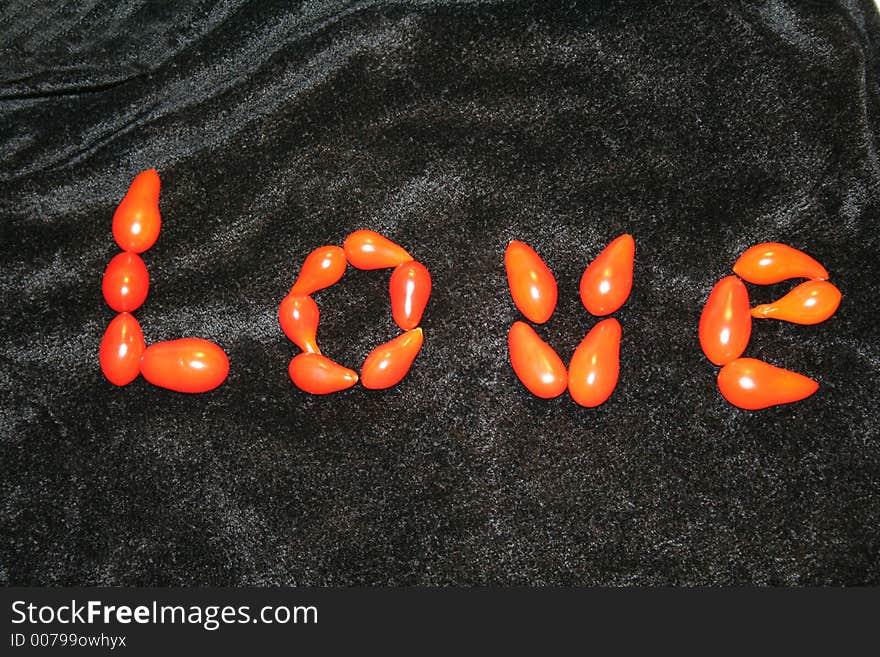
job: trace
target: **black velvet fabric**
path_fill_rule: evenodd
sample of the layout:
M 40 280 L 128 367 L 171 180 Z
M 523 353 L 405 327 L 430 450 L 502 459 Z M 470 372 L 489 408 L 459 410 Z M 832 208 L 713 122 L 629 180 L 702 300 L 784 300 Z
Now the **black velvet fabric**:
M 878 14 L 869 0 L 730 2 L 337 2 L 55 3 L 13 0 L 0 8 L 0 319 L 0 486 L 2 490 L 0 580 L 8 584 L 208 585 L 491 584 L 880 584 L 880 457 L 878 313 Z M 423 322 L 426 344 L 408 377 L 394 389 L 310 397 L 293 387 L 286 368 L 296 349 L 279 330 L 276 311 L 308 252 L 360 228 L 374 229 L 401 243 L 431 270 L 435 290 Z M 750 244 L 782 240 L 819 258 L 844 296 L 833 319 L 812 328 L 758 320 L 746 354 L 815 377 L 822 387 L 805 402 L 758 412 L 737 410 L 722 398 L 696 338 L 700 309 L 712 287 Z M 539 331 L 566 359 L 594 322 L 577 299 L 578 277 L 606 243 L 625 231 L 636 239 L 635 285 L 628 303 L 615 315 L 623 325 L 620 384 L 608 404 L 590 411 L 563 397 L 546 402 L 529 395 L 509 368 L 505 334 L 519 316 L 507 292 L 502 253 L 511 238 L 531 243 L 558 276 L 558 312 Z M 141 379 L 120 389 L 102 379 L 97 346 L 113 313 L 101 299 L 101 275 L 116 249 L 110 230 L 113 211 L 136 173 L 152 166 L 162 175 L 163 234 L 145 257 L 152 278 L 149 299 L 137 313 L 148 343 L 192 335 L 217 341 L 230 355 L 231 376 L 212 393 L 189 396 L 155 388 Z M 372 347 L 396 335 L 387 298 L 388 271 L 349 271 L 339 285 L 315 295 L 323 313 L 318 338 L 326 355 L 357 369 Z M 790 285 L 750 287 L 753 303 L 769 301 Z

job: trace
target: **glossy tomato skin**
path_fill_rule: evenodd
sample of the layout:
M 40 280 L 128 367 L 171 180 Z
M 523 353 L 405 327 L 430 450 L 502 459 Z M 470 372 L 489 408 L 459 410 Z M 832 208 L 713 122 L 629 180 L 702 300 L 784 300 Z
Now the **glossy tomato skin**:
M 361 371 L 361 382 L 367 389 L 384 389 L 394 386 L 404 378 L 410 369 L 423 344 L 423 332 L 421 328 L 415 328 L 404 333 L 396 338 L 377 347 L 366 358 Z
M 809 280 L 797 286 L 784 296 L 770 303 L 759 305 L 752 309 L 751 313 L 753 317 L 761 319 L 775 319 L 803 325 L 811 325 L 820 323 L 830 318 L 836 311 L 840 304 L 842 295 L 839 289 L 830 282 L 822 280 Z
M 580 280 L 579 290 L 582 303 L 588 312 L 596 316 L 603 316 L 613 313 L 623 305 L 630 295 L 633 283 L 635 241 L 631 235 L 623 234 L 615 239 L 587 266 Z
M 420 323 L 432 291 L 432 282 L 430 274 L 426 267 L 417 261 L 410 261 L 397 266 L 390 277 L 389 290 L 393 317 L 397 325 L 403 330 L 410 330 L 416 328 Z
M 320 318 L 319 308 L 312 298 L 306 295 L 288 294 L 282 301 L 279 307 L 279 322 L 284 334 L 301 349 L 306 352 L 316 353 L 320 354 L 316 339 L 316 333 Z
M 753 246 L 741 255 L 734 265 L 733 269 L 736 274 L 750 283 L 764 285 L 777 283 L 792 278 L 804 278 L 824 280 L 829 277 L 828 271 L 816 260 L 802 251 L 781 243 L 769 242 Z
M 556 307 L 558 295 L 558 288 L 556 280 L 552 272 L 535 250 L 523 242 L 514 240 L 510 242 L 505 252 L 504 261 L 509 289 L 515 305 L 524 316 L 532 322 L 540 324 L 546 322 L 552 315 Z
M 512 325 L 508 335 L 508 344 L 510 361 L 516 375 L 526 388 L 535 395 L 544 399 L 554 398 L 562 394 L 568 385 L 567 371 L 562 361 L 553 349 L 526 323 L 518 321 Z
M 142 330 L 136 318 L 126 311 L 117 315 L 109 324 L 102 338 L 99 351 L 99 359 L 102 372 L 108 381 L 118 386 L 123 386 L 132 382 L 138 375 L 140 371 L 140 359 L 146 347 Z
M 371 270 L 394 267 L 414 259 L 403 247 L 374 231 L 368 230 L 359 230 L 352 233 L 345 239 L 343 248 L 349 264 L 361 270 Z
M 579 405 L 592 408 L 600 405 L 609 399 L 617 385 L 619 376 L 619 359 L 622 330 L 618 321 L 612 317 L 597 323 L 590 331 L 576 349 L 569 365 L 568 378 L 568 389 L 573 400 Z
M 127 252 L 123 252 L 116 255 L 109 263 L 104 273 L 102 283 L 102 293 L 107 304 L 114 310 L 118 312 L 132 312 L 140 307 L 148 296 L 150 280 L 148 271 L 145 264 L 139 255 Z
M 322 395 L 340 391 L 350 388 L 358 382 L 358 376 L 356 372 L 340 365 L 322 355 L 315 353 L 303 352 L 294 357 L 289 364 L 288 373 L 293 383 L 301 390 L 309 394 Z
M 316 248 L 306 257 L 298 277 L 289 293 L 297 295 L 310 295 L 317 291 L 331 286 L 340 280 L 345 273 L 347 265 L 345 253 L 340 247 L 329 245 Z
M 200 338 L 185 338 L 164 342 L 156 343 L 148 347 L 141 357 L 141 372 L 145 379 L 154 385 L 174 391 L 188 393 L 200 393 L 209 391 L 221 385 L 227 377 L 229 370 L 228 357 L 220 347 L 214 343 Z
M 773 406 L 795 402 L 809 397 L 818 390 L 819 384 L 806 376 L 781 368 L 776 367 L 757 359 L 741 358 L 728 363 L 719 371 L 717 382 L 720 392 L 732 404 L 745 410 L 758 410 Z
M 716 365 L 722 366 L 740 357 L 747 347 L 751 335 L 752 323 L 750 304 L 747 288 L 737 276 L 729 276 L 720 280 L 713 288 L 703 308 L 699 324 L 699 338 L 701 347 L 706 357 Z
M 161 228 L 161 217 L 158 205 L 160 190 L 160 180 L 157 172 L 151 169 L 138 174 L 114 213 L 112 228 L 115 241 L 122 250 L 134 253 L 141 253 L 152 247 L 158 238 Z

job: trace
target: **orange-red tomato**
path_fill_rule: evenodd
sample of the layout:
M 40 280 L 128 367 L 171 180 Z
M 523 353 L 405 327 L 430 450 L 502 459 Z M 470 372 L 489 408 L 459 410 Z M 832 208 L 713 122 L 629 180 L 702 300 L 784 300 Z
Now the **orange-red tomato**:
M 602 316 L 615 312 L 625 303 L 632 289 L 634 264 L 635 244 L 633 237 L 624 233 L 612 241 L 587 267 L 582 276 L 579 289 L 582 302 L 587 311 L 596 316 Z
M 821 280 L 811 280 L 800 284 L 778 300 L 767 304 L 759 305 L 752 309 L 751 313 L 754 318 L 771 318 L 804 325 L 810 325 L 822 322 L 831 317 L 839 306 L 841 299 L 841 294 L 837 287 L 829 282 Z
M 137 175 L 116 210 L 113 218 L 112 229 L 115 241 L 123 251 L 141 253 L 153 246 L 157 239 L 161 228 L 161 217 L 158 205 L 160 190 L 160 180 L 157 172 L 151 168 Z
M 290 378 L 297 387 L 310 394 L 321 395 L 344 390 L 353 386 L 357 383 L 358 377 L 357 373 L 336 363 L 325 356 L 315 353 L 303 352 L 294 357 L 290 362 L 288 370 Z
M 564 392 L 568 384 L 566 368 L 561 359 L 551 347 L 539 337 L 537 333 L 526 323 L 517 320 L 511 327 L 508 337 L 509 356 L 514 371 L 522 383 L 536 396 L 546 399 L 556 397 Z
M 289 293 L 299 295 L 309 295 L 316 291 L 329 287 L 339 281 L 345 273 L 347 264 L 344 250 L 337 246 L 323 246 L 314 250 L 306 257 L 299 275 Z
M 395 267 L 414 258 L 402 247 L 374 231 L 366 230 L 359 230 L 350 234 L 343 243 L 344 251 L 349 263 L 356 268 L 363 270 L 370 270 Z
M 112 258 L 105 271 L 102 282 L 102 290 L 105 301 L 114 310 L 118 312 L 132 312 L 141 306 L 147 297 L 149 289 L 149 274 L 146 266 L 140 256 L 134 253 L 123 252 Z
M 180 392 L 191 393 L 199 393 L 209 391 L 221 385 L 228 375 L 229 367 L 228 357 L 220 347 L 212 342 L 197 338 L 184 338 L 155 344 L 146 348 L 141 357 L 141 372 L 145 379 L 156 386 Z
M 107 380 L 118 386 L 123 386 L 133 381 L 138 375 L 140 371 L 140 359 L 146 347 L 142 331 L 137 319 L 126 311 L 116 316 L 109 324 L 103 336 L 99 351 L 99 360 L 102 371 Z
M 816 260 L 799 250 L 781 243 L 768 243 L 757 244 L 745 251 L 735 263 L 733 268 L 734 272 L 747 281 L 754 284 L 774 284 L 790 278 L 828 279 L 829 275 L 826 269 Z
M 422 346 L 423 340 L 423 332 L 421 328 L 416 328 L 406 332 L 394 339 L 381 345 L 372 351 L 366 358 L 361 371 L 361 382 L 367 389 L 384 389 L 396 385 L 405 377 Z
M 722 394 L 731 404 L 747 410 L 756 410 L 801 400 L 810 396 L 816 392 L 819 386 L 816 381 L 797 373 L 770 365 L 760 360 L 749 358 L 740 358 L 724 366 L 718 374 L 717 383 Z
M 622 331 L 619 322 L 613 318 L 608 318 L 597 323 L 589 332 L 575 351 L 569 366 L 568 377 L 568 389 L 573 400 L 581 406 L 594 407 L 601 405 L 611 396 L 617 384 L 619 375 L 619 356 Z
M 392 316 L 399 327 L 404 330 L 411 330 L 419 325 L 430 296 L 432 285 L 431 277 L 426 267 L 417 261 L 410 261 L 397 266 L 391 276 L 389 287 L 392 311 Z
M 316 333 L 320 316 L 318 307 L 312 298 L 306 295 L 288 294 L 282 301 L 279 307 L 279 323 L 286 336 L 305 352 L 320 353 L 316 340 Z
M 544 323 L 550 318 L 556 307 L 558 292 L 557 282 L 551 270 L 535 251 L 527 244 L 515 240 L 510 242 L 505 252 L 504 260 L 509 288 L 515 305 L 526 318 L 535 323 Z
M 740 279 L 735 276 L 729 276 L 722 279 L 714 286 L 703 309 L 699 324 L 699 339 L 703 352 L 715 365 L 724 365 L 740 357 L 747 347 L 752 329 L 749 297 L 746 287 Z

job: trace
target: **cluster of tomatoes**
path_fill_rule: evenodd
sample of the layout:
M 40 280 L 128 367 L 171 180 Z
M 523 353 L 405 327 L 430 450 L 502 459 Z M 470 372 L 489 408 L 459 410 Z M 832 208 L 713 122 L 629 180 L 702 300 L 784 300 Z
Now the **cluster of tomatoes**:
M 291 379 L 298 388 L 310 394 L 326 394 L 351 388 L 359 381 L 368 389 L 384 389 L 394 386 L 406 376 L 423 343 L 423 332 L 419 325 L 430 296 L 432 283 L 428 270 L 399 245 L 373 231 L 359 230 L 349 234 L 342 246 L 321 246 L 308 255 L 294 284 L 279 306 L 279 322 L 285 335 L 302 350 L 291 360 L 288 370 Z M 392 313 L 395 322 L 404 332 L 397 337 L 375 348 L 364 361 L 360 375 L 321 354 L 316 338 L 320 314 L 317 305 L 310 295 L 339 281 L 345 273 L 348 264 L 362 270 L 393 268 L 389 285 Z
M 702 349 L 707 358 L 720 368 L 717 379 L 719 390 L 729 402 L 743 409 L 754 410 L 801 400 L 816 392 L 819 383 L 803 375 L 771 365 L 758 359 L 741 357 L 748 345 L 752 329 L 752 318 L 771 318 L 804 325 L 818 324 L 831 317 L 840 305 L 841 293 L 828 279 L 829 273 L 819 262 L 801 251 L 781 243 L 762 243 L 749 248 L 737 261 L 733 268 L 735 274 L 722 279 L 714 286 L 702 311 L 699 326 L 699 338 Z M 751 308 L 748 292 L 743 280 L 756 285 L 774 284 L 793 278 L 808 279 L 774 302 Z
M 423 345 L 423 332 L 419 325 L 431 293 L 431 275 L 404 248 L 372 230 L 357 230 L 346 238 L 342 247 L 325 245 L 309 253 L 295 282 L 279 306 L 279 321 L 284 334 L 302 350 L 289 363 L 289 377 L 298 388 L 310 394 L 325 394 L 350 388 L 359 381 L 368 389 L 386 389 L 404 379 Z M 804 399 L 819 389 L 816 380 L 742 355 L 750 340 L 753 318 L 771 318 L 801 324 L 817 324 L 833 316 L 842 298 L 823 265 L 803 252 L 781 243 L 765 243 L 750 248 L 734 263 L 734 275 L 723 278 L 713 288 L 702 310 L 698 334 L 703 352 L 720 370 L 716 381 L 723 396 L 737 407 L 753 410 Z M 141 327 L 132 313 L 146 301 L 151 278 L 140 255 L 155 244 L 162 226 L 159 209 L 160 179 L 155 169 L 137 175 L 113 216 L 112 231 L 121 252 L 111 260 L 103 276 L 102 291 L 107 304 L 118 313 L 105 330 L 98 354 L 102 371 L 111 383 L 124 387 L 140 374 L 154 385 L 181 392 L 197 393 L 214 389 L 226 379 L 230 366 L 225 352 L 213 342 L 193 337 L 146 345 Z M 595 407 L 609 399 L 618 382 L 621 326 L 615 318 L 600 320 L 579 344 L 566 368 L 558 354 L 524 321 L 513 322 L 508 335 L 509 359 L 519 380 L 536 396 L 547 399 L 561 395 L 567 389 L 577 405 Z M 321 354 L 316 336 L 321 313 L 311 295 L 340 281 L 349 265 L 360 270 L 393 269 L 389 283 L 392 317 L 404 333 L 374 349 L 366 358 L 359 374 Z M 620 309 L 632 290 L 635 242 L 627 233 L 613 240 L 585 269 L 579 287 L 581 301 L 590 314 L 603 317 Z M 509 288 L 515 305 L 527 320 L 543 325 L 555 311 L 558 295 L 556 278 L 541 257 L 526 243 L 512 240 L 503 256 Z M 763 286 L 794 278 L 808 278 L 777 301 L 752 308 L 744 281 Z
M 106 378 L 115 385 L 122 386 L 129 384 L 141 373 L 151 384 L 181 392 L 204 392 L 217 387 L 226 379 L 229 369 L 228 358 L 221 348 L 212 342 L 196 338 L 187 338 L 146 345 L 140 323 L 131 313 L 139 308 L 147 298 L 150 281 L 148 270 L 140 255 L 155 244 L 161 228 L 161 216 L 159 210 L 160 178 L 155 170 L 146 170 L 136 177 L 114 214 L 112 225 L 113 236 L 122 252 L 112 258 L 105 271 L 102 282 L 103 296 L 108 305 L 119 313 L 109 324 L 103 336 L 99 351 L 100 366 Z
M 540 338 L 532 327 L 521 321 L 514 322 L 508 334 L 508 345 L 511 364 L 519 380 L 536 396 L 547 399 L 561 395 L 567 388 L 572 399 L 581 406 L 594 407 L 602 404 L 611 396 L 618 382 L 620 343 L 623 329 L 615 318 L 607 318 L 597 323 L 577 347 L 567 369 L 555 350 Z M 614 240 L 587 266 L 580 280 L 580 298 L 587 311 L 596 316 L 608 315 L 619 309 L 626 301 L 632 289 L 635 247 L 633 237 L 625 233 Z M 555 277 L 547 265 L 531 247 L 521 241 L 511 241 L 505 253 L 505 265 L 510 292 L 516 306 L 527 319 L 537 324 L 545 323 L 555 311 L 558 293 Z

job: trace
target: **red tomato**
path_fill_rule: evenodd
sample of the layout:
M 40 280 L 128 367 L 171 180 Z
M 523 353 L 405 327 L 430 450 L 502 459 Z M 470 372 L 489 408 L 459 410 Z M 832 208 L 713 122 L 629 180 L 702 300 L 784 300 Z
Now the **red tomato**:
M 410 330 L 416 328 L 420 322 L 431 293 L 432 285 L 430 273 L 421 263 L 413 261 L 399 265 L 391 275 L 389 287 L 393 318 L 399 327 L 404 330 Z
M 305 392 L 318 395 L 327 394 L 347 389 L 355 385 L 359 379 L 357 373 L 336 363 L 325 356 L 315 353 L 303 352 L 294 357 L 290 362 L 288 370 L 290 378 L 296 386 Z
M 589 407 L 599 406 L 609 398 L 617 385 L 619 374 L 619 358 L 622 330 L 618 321 L 612 317 L 597 323 L 589 332 L 576 349 L 569 365 L 568 382 L 569 393 L 575 402 L 582 406 Z
M 740 357 L 746 348 L 750 338 L 752 326 L 749 297 L 745 286 L 741 280 L 735 276 L 728 276 L 719 281 L 713 288 L 703 309 L 699 324 L 699 339 L 703 352 L 715 365 L 724 365 Z
M 635 243 L 633 237 L 628 234 L 623 234 L 611 242 L 585 269 L 580 282 L 580 296 L 583 304 L 587 311 L 596 316 L 603 316 L 614 312 L 624 304 L 632 290 L 633 278 Z
M 395 267 L 414 258 L 402 247 L 374 231 L 366 230 L 359 230 L 349 234 L 344 243 L 344 251 L 349 263 L 359 269 L 368 270 Z
M 111 260 L 105 271 L 102 282 L 102 291 L 105 300 L 110 307 L 118 312 L 131 312 L 140 307 L 147 298 L 150 280 L 147 268 L 140 256 L 133 253 L 124 252 L 117 255 Z
M 552 347 L 542 340 L 528 324 L 517 320 L 511 327 L 508 337 L 509 357 L 515 373 L 522 383 L 536 396 L 547 399 L 559 396 L 567 387 L 567 374 L 565 366 Z
M 361 382 L 367 389 L 383 389 L 391 387 L 400 382 L 407 374 L 423 343 L 423 332 L 421 328 L 416 328 L 408 331 L 394 339 L 381 345 L 372 351 L 366 358 L 361 371 Z
M 158 205 L 160 190 L 160 181 L 157 171 L 150 169 L 139 174 L 134 180 L 125 196 L 115 211 L 112 224 L 112 231 L 116 242 L 123 251 L 141 253 L 149 249 L 157 240 L 161 227 L 161 217 Z
M 221 385 L 228 375 L 229 367 L 228 357 L 220 347 L 212 342 L 197 338 L 186 338 L 171 341 L 156 343 L 147 348 L 141 357 L 141 372 L 146 380 L 157 386 L 180 392 L 191 393 L 199 393 L 209 391 Z
M 105 332 L 100 345 L 99 356 L 100 366 L 105 377 L 114 385 L 123 386 L 133 381 L 138 375 L 140 371 L 140 360 L 145 348 L 144 337 L 140 326 L 135 317 L 124 311 L 116 316 L 109 324 Z

